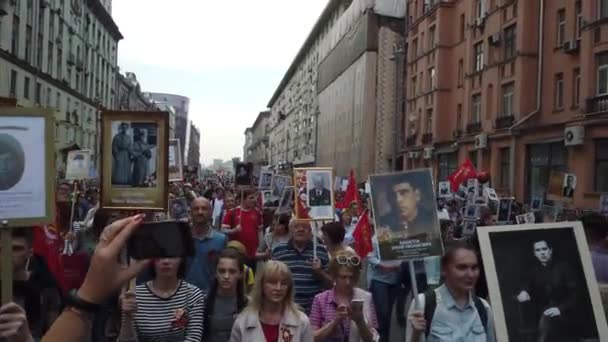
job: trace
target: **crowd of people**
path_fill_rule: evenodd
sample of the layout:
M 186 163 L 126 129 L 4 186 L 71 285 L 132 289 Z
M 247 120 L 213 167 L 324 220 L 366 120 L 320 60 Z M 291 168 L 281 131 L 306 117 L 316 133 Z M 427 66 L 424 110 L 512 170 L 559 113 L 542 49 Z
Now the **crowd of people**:
M 299 342 L 390 341 L 393 311 L 399 325 L 406 329 L 407 341 L 495 341 L 495 330 L 476 235 L 463 235 L 463 201 L 438 199 L 438 213 L 445 250 L 440 259 L 441 282 L 430 281 L 424 261 L 416 261 L 411 269 L 409 263 L 380 260 L 376 248 L 367 255 L 358 255 L 353 248 L 355 243 L 354 233 L 362 211 L 373 222 L 366 192 L 360 191 L 362 209 L 355 204 L 337 210 L 334 222 L 313 223 L 262 207 L 259 193 L 253 189 L 237 189 L 228 179 L 215 177 L 207 180 L 171 183 L 169 199 L 186 198 L 189 206 L 188 220 L 194 240 L 195 254 L 189 258 L 169 258 L 132 262 L 127 266 L 120 256 L 130 235 L 145 221 L 167 219 L 167 214 L 143 214 L 110 212 L 99 208 L 98 192 L 94 184 L 86 187 L 62 181 L 57 186 L 57 219 L 54 225 L 21 228 L 13 230 L 13 302 L 0 307 L 0 340 L 57 342 L 88 341 L 188 341 L 240 341 Z M 581 218 L 586 230 L 598 281 L 608 282 L 608 221 L 599 214 L 585 213 Z M 496 224 L 494 212 L 484 207 L 477 223 L 477 229 Z M 522 206 L 515 205 L 509 221 L 514 222 L 516 215 L 528 211 Z M 414 288 L 419 292 L 408 306 L 407 300 Z M 542 334 L 539 341 L 561 341 Z M 536 222 L 555 219 L 541 215 Z M 337 190 L 335 198 L 339 201 L 345 195 Z M 72 250 L 66 254 L 66 244 Z

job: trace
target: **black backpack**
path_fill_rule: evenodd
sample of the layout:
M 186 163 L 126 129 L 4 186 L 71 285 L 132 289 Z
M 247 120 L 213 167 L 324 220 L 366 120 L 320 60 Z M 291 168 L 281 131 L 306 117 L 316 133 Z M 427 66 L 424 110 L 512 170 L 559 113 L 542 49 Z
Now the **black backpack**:
M 424 311 L 424 317 L 426 321 L 426 329 L 425 336 L 429 336 L 432 320 L 436 309 L 437 303 L 437 298 L 435 290 L 429 290 L 424 293 L 425 300 Z M 473 295 L 472 297 L 473 299 L 474 305 L 480 317 L 480 319 L 486 333 L 487 335 L 487 329 L 488 317 L 487 313 L 486 308 L 482 302 L 477 296 Z

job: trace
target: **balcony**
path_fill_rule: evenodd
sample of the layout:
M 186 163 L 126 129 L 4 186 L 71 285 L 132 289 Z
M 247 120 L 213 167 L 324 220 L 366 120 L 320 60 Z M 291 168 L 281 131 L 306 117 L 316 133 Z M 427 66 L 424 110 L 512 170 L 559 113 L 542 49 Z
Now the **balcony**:
M 608 94 L 603 94 L 605 95 L 601 95 L 591 98 L 587 98 L 586 103 L 585 114 L 596 114 L 608 112 Z
M 496 129 L 503 129 L 508 128 L 512 126 L 514 122 L 514 117 L 513 115 L 510 115 L 506 116 L 502 116 L 498 117 L 495 121 L 495 125 Z
M 433 134 L 431 133 L 426 133 L 422 135 L 422 143 L 425 144 L 429 144 L 433 142 Z
M 476 134 L 481 132 L 482 125 L 481 122 L 474 122 L 476 123 L 472 123 L 468 124 L 466 130 L 467 134 Z
M 416 140 L 417 136 L 415 135 L 411 135 L 407 137 L 406 142 L 406 146 L 412 146 L 416 145 Z

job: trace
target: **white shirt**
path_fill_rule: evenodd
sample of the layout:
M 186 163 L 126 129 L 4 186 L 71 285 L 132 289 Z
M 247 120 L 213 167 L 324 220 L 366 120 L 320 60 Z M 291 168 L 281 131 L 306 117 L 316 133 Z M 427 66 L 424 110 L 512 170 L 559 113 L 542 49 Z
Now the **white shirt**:
M 212 211 L 213 226 L 216 226 L 220 223 L 216 221 L 218 221 L 221 215 L 223 208 L 224 201 L 225 200 L 216 198 L 214 202 L 213 213 Z

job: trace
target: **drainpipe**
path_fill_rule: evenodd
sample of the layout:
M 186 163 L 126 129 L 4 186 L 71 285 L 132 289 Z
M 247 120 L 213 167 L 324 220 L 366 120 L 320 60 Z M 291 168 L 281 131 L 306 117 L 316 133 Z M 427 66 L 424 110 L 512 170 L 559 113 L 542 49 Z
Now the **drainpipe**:
M 508 129 L 511 136 L 510 149 L 510 167 L 509 184 L 511 196 L 514 196 L 515 192 L 515 173 L 516 169 L 515 164 L 516 160 L 516 138 L 514 134 L 514 130 L 521 125 L 540 112 L 542 107 L 542 81 L 544 62 L 543 42 L 544 38 L 544 20 L 545 0 L 540 0 L 538 39 L 538 60 L 537 73 L 536 108 L 532 111 L 516 122 Z

